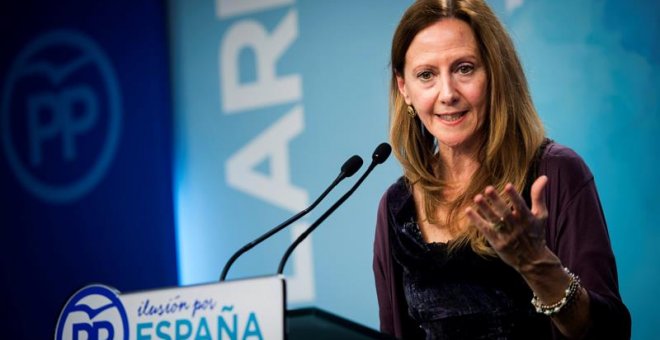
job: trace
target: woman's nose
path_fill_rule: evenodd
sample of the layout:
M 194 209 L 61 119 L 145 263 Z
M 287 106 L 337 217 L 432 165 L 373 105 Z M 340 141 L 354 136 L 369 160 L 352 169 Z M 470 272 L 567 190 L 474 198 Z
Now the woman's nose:
M 438 84 L 439 88 L 438 99 L 443 105 L 450 106 L 454 104 L 458 101 L 458 94 L 452 80 L 450 76 L 444 75 L 446 76 L 440 78 L 440 80 Z

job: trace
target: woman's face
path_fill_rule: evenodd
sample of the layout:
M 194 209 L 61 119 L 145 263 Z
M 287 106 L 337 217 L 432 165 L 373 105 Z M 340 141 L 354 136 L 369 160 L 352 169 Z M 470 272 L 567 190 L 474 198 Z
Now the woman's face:
M 476 138 L 486 116 L 487 98 L 487 76 L 472 29 L 466 22 L 456 19 L 443 19 L 419 32 L 414 38 L 406 53 L 403 76 L 397 76 L 398 87 L 407 104 L 413 106 L 425 127 L 437 140 L 441 151 L 447 148 L 471 148 L 478 139 Z

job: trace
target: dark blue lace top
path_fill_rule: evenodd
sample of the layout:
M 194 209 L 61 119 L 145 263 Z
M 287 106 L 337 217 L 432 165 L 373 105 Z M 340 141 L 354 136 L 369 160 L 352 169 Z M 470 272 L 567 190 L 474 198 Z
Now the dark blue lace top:
M 531 291 L 518 273 L 498 258 L 486 258 L 478 255 L 468 246 L 449 254 L 447 244 L 439 243 L 425 243 L 415 219 L 415 212 L 412 196 L 399 213 L 397 220 L 406 222 L 395 224 L 394 229 L 393 255 L 396 261 L 400 263 L 403 269 L 403 286 L 409 314 L 425 333 L 427 339 L 542 339 L 551 337 L 551 331 L 547 319 L 534 312 L 530 302 L 532 295 Z

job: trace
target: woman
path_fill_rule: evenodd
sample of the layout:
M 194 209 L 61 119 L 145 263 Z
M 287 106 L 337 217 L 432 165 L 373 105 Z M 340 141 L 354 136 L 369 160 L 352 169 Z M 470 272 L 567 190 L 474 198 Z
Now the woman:
M 482 0 L 419 0 L 406 11 L 394 35 L 392 48 L 391 115 L 391 141 L 394 151 L 404 170 L 404 176 L 389 188 L 380 202 L 374 250 L 374 267 L 382 331 L 406 339 L 560 339 L 564 338 L 621 339 L 630 337 L 630 316 L 619 295 L 615 263 L 604 218 L 592 175 L 580 157 L 571 150 L 544 138 L 544 130 L 532 103 L 521 66 L 510 39 L 490 8 Z

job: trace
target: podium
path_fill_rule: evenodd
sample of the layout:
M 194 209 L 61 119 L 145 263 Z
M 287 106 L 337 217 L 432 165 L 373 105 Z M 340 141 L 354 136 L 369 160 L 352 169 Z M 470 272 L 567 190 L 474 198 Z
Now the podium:
M 288 340 L 301 340 L 305 339 L 324 340 L 347 339 L 357 340 L 380 339 L 395 339 L 395 338 L 323 310 L 316 308 L 303 308 L 286 312 L 287 330 Z
M 99 284 L 92 284 L 81 289 L 71 296 L 60 313 L 55 332 L 55 340 L 70 339 L 263 339 L 315 339 L 390 339 L 390 337 L 357 323 L 317 308 L 308 308 L 286 311 L 286 283 L 282 275 L 272 276 L 180 287 L 165 288 L 139 292 L 121 293 L 113 288 Z

